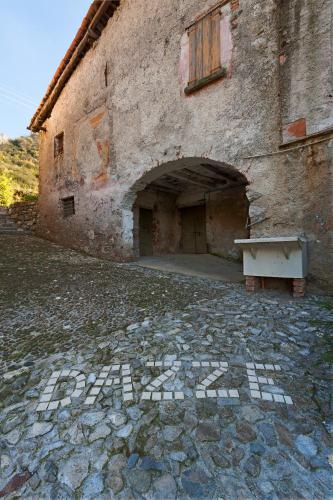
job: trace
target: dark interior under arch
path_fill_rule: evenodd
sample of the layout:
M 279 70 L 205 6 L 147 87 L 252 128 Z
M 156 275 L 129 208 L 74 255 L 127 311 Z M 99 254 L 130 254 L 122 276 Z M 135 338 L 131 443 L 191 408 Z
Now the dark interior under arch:
M 167 166 L 161 166 L 159 175 L 159 168 L 155 169 L 151 179 L 138 193 L 133 207 L 134 223 L 134 250 L 136 257 L 182 253 L 191 254 L 211 254 L 236 260 L 241 258 L 239 251 L 234 244 L 234 239 L 248 237 L 248 211 L 249 205 L 246 193 L 247 180 L 237 169 L 229 165 L 208 160 L 186 159 Z

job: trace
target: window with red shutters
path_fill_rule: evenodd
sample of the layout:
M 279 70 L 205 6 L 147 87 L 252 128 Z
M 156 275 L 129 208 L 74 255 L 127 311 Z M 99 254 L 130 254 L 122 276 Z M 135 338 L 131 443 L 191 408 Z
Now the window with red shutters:
M 185 90 L 185 94 L 189 94 L 201 88 L 207 84 L 221 77 L 225 76 L 225 69 L 221 67 L 220 56 L 220 27 L 221 15 L 219 7 L 197 20 L 188 30 L 189 42 L 189 80 L 188 85 Z

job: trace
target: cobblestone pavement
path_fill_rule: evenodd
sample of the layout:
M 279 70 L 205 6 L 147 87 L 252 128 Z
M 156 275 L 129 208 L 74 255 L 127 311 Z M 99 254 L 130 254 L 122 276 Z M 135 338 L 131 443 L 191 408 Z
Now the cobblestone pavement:
M 309 296 L 301 301 L 272 291 L 248 295 L 242 286 L 176 275 L 140 268 L 133 264 L 116 264 L 98 260 L 29 236 L 0 236 L 0 496 L 46 499 L 88 498 L 153 499 L 191 498 L 210 499 L 332 499 L 332 470 L 330 358 L 332 350 L 328 334 L 333 320 L 332 300 L 323 296 Z

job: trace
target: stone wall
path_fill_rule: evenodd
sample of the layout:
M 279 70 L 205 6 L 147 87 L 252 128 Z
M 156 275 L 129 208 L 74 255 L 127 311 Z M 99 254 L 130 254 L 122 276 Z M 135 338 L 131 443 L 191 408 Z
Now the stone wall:
M 21 229 L 35 232 L 38 220 L 38 201 L 32 201 L 30 202 L 22 202 L 16 203 L 12 205 L 8 208 L 8 213 L 10 217 L 15 223 Z
M 162 255 L 168 253 L 176 253 L 180 251 L 181 231 L 179 216 L 176 205 L 176 198 L 174 195 L 160 192 L 151 192 L 142 191 L 138 195 L 135 205 L 133 208 L 134 216 L 134 242 L 135 256 L 139 258 L 139 209 L 142 208 L 153 210 L 153 255 Z
M 280 66 L 282 127 L 284 141 L 291 140 L 303 135 L 316 133 L 333 126 L 333 99 L 332 24 L 332 0 L 324 0 L 320 2 L 312 0 L 281 0 L 280 21 L 280 52 L 279 56 Z
M 63 244 L 103 257 L 119 260 L 135 258 L 135 215 L 132 210 L 138 191 L 146 187 L 139 182 L 147 174 L 190 158 L 203 158 L 231 165 L 248 179 L 251 224 L 250 237 L 300 235 L 309 238 L 310 275 L 324 286 L 330 287 L 333 281 L 332 230 L 332 140 L 288 151 L 281 148 L 283 126 L 306 117 L 312 132 L 330 124 L 329 95 L 317 82 L 322 50 L 326 54 L 329 35 L 326 22 L 314 22 L 315 11 L 321 10 L 321 17 L 328 15 L 329 0 L 292 0 L 287 2 L 244 0 L 224 4 L 222 33 L 228 49 L 223 54 L 227 77 L 186 97 L 184 93 L 187 59 L 186 28 L 197 16 L 216 4 L 216 0 L 135 0 L 123 0 L 120 7 L 90 51 L 86 54 L 62 92 L 41 134 L 40 209 L 39 234 Z M 61 198 L 75 196 L 75 215 L 64 218 Z M 54 136 L 64 131 L 64 153 L 55 159 L 53 149 Z M 306 46 L 316 67 L 305 63 L 302 33 L 306 33 Z M 287 131 L 289 137 L 295 128 L 300 135 L 304 132 L 304 120 Z M 289 43 L 297 33 L 299 43 Z M 109 72 L 107 86 L 105 80 L 105 67 Z M 325 71 L 325 83 L 330 74 Z
M 228 190 L 223 193 L 217 193 L 207 194 L 206 201 L 207 233 L 207 238 L 209 253 L 231 259 L 241 260 L 242 253 L 239 247 L 234 244 L 234 239 L 240 239 L 247 238 L 249 234 L 247 227 L 248 222 L 248 201 L 244 188 Z

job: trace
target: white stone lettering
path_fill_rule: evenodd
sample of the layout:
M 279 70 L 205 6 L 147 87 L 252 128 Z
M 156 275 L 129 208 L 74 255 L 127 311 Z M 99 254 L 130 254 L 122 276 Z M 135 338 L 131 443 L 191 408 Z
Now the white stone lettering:
M 166 362 L 158 361 L 145 363 L 147 367 L 155 367 L 162 368 L 163 366 L 169 368 L 153 380 L 146 386 L 145 390 L 142 394 L 141 400 L 149 400 L 157 402 L 163 400 L 184 399 L 184 394 L 182 391 L 168 392 L 164 392 L 159 389 L 166 382 L 172 378 L 180 369 L 181 365 L 181 361 L 164 361 Z
M 239 390 L 222 387 L 216 387 L 216 383 L 234 366 L 224 361 L 148 361 L 145 367 L 161 369 L 162 373 L 150 381 L 141 394 L 141 400 L 156 402 L 185 399 L 185 393 L 180 390 L 163 390 L 164 384 L 175 378 L 182 366 L 188 367 L 190 362 L 192 368 L 213 369 L 210 374 L 201 380 L 195 387 L 194 395 L 197 399 L 212 398 L 239 398 Z M 86 375 L 75 369 L 64 369 L 57 371 L 53 371 L 39 399 L 36 409 L 39 412 L 51 411 L 66 407 L 72 404 L 74 399 L 81 397 L 87 385 Z M 86 396 L 84 404 L 88 406 L 94 405 L 103 388 L 122 388 L 122 398 L 124 402 L 134 401 L 134 391 L 130 364 L 115 364 L 102 367 L 96 380 Z M 281 372 L 281 366 L 274 364 L 246 363 L 247 374 L 251 398 L 278 403 L 293 405 L 292 397 L 285 395 L 283 390 L 275 385 L 272 377 L 259 375 L 258 371 Z M 67 389 L 66 396 L 59 399 L 54 399 L 54 393 L 57 387 L 63 391 Z M 75 384 L 71 392 L 68 386 L 71 378 Z
M 215 370 L 199 383 L 196 387 L 195 394 L 197 399 L 212 398 L 239 398 L 238 390 L 234 389 L 227 389 L 223 387 L 216 389 L 209 388 L 228 371 L 228 363 L 220 361 L 203 361 L 201 362 L 193 362 L 192 365 L 194 367 L 202 366 L 200 367 L 215 367 Z
M 281 371 L 281 366 L 273 364 L 250 363 L 246 363 L 247 373 L 249 384 L 251 398 L 291 405 L 293 404 L 292 398 L 284 393 L 283 389 L 275 386 L 273 378 L 257 375 L 257 371 L 272 371 L 274 372 Z
M 43 392 L 40 397 L 36 410 L 37 412 L 54 410 L 65 407 L 71 404 L 74 398 L 80 397 L 86 385 L 86 379 L 85 375 L 76 370 L 64 369 L 60 371 L 53 371 Z M 70 394 L 59 400 L 53 400 L 53 394 L 57 385 L 63 382 L 67 382 L 68 383 L 71 378 L 75 380 L 75 387 Z
M 129 363 L 123 365 L 112 365 L 104 366 L 100 372 L 93 386 L 90 390 L 88 394 L 84 403 L 86 405 L 93 405 L 95 402 L 103 387 L 109 387 L 109 388 L 122 385 L 123 389 L 123 401 L 129 401 L 133 400 L 133 390 L 131 370 Z

